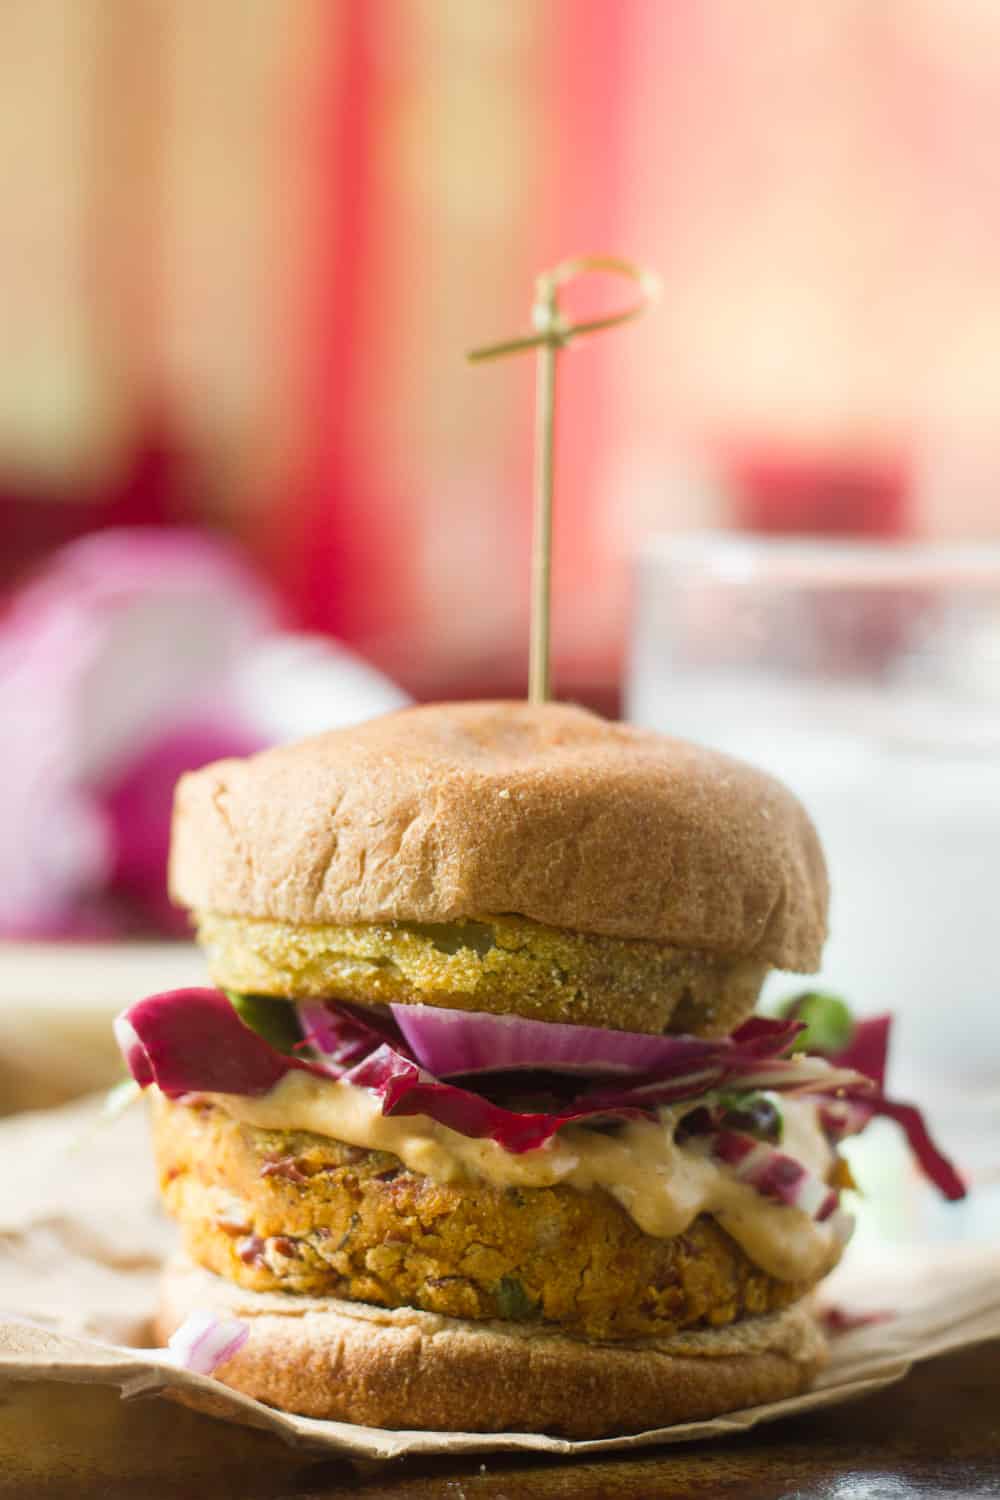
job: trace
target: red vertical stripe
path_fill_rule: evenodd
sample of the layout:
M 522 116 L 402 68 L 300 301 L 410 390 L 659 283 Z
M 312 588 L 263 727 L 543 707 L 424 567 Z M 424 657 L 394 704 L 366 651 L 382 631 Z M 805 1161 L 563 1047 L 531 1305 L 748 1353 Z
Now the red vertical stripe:
M 623 243 L 623 151 L 621 99 L 626 88 L 627 36 L 636 22 L 635 0 L 555 0 L 550 6 L 549 67 L 552 175 L 543 185 L 546 207 L 542 215 L 540 268 L 572 254 L 605 252 L 638 255 L 641 248 Z M 554 585 L 554 646 L 557 662 L 562 660 L 569 689 L 575 680 L 605 678 L 616 670 L 621 642 L 613 636 L 595 651 L 593 644 L 577 652 L 573 641 L 586 635 L 586 622 L 580 619 L 599 569 L 608 569 L 603 516 L 602 461 L 614 436 L 607 423 L 609 370 L 608 340 L 619 336 L 610 332 L 564 355 L 560 360 L 557 495 Z M 622 296 L 616 285 L 608 285 L 607 297 Z
M 306 329 L 309 366 L 305 454 L 301 492 L 283 512 L 297 514 L 290 566 L 292 603 L 302 624 L 352 640 L 365 635 L 378 605 L 371 586 L 378 577 L 384 598 L 390 591 L 385 577 L 391 558 L 380 546 L 366 466 L 355 441 L 363 392 L 364 343 L 370 279 L 365 270 L 374 257 L 378 234 L 377 191 L 373 161 L 373 136 L 378 107 L 376 48 L 382 7 L 367 3 L 328 7 L 327 59 L 322 69 L 317 111 L 315 148 L 321 165 L 317 178 L 326 185 L 325 197 L 313 206 L 318 247 L 312 317 Z

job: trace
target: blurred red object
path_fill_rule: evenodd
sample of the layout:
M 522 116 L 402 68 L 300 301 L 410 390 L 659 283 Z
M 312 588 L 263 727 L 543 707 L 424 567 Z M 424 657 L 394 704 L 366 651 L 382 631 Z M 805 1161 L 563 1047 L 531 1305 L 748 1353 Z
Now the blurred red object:
M 228 722 L 201 719 L 172 726 L 131 760 L 98 797 L 109 835 L 110 868 L 107 873 L 107 895 L 120 920 L 144 930 L 180 936 L 189 934 L 189 916 L 169 902 L 165 877 L 169 847 L 174 788 L 182 773 L 225 757 L 250 754 L 262 748 L 261 736 L 230 717 Z
M 44 561 L 56 549 L 95 531 L 121 527 L 150 527 L 175 525 L 196 519 L 196 507 L 188 461 L 166 422 L 153 415 L 137 432 L 133 446 L 123 456 L 117 476 L 96 494 L 90 480 L 83 480 L 77 489 L 70 485 L 44 490 L 10 479 L 0 481 L 0 534 L 5 538 L 0 560 L 0 584 L 11 584 Z
M 328 641 L 286 632 L 280 601 L 239 549 L 211 534 L 188 529 L 147 527 L 104 530 L 60 548 L 14 595 L 0 621 L 0 703 L 5 717 L 0 784 L 0 937 L 116 936 L 126 932 L 181 933 L 187 924 L 168 904 L 165 878 L 174 785 L 183 772 L 224 756 L 242 756 L 284 739 L 345 725 L 402 705 L 405 695 L 361 660 Z
M 900 457 L 873 457 L 843 453 L 808 453 L 778 446 L 769 450 L 755 450 L 736 455 L 727 465 L 735 526 L 759 533 L 889 537 L 903 536 L 912 529 L 909 505 L 911 478 L 907 463 Z
M 92 534 L 61 549 L 14 595 L 0 622 L 0 694 L 5 724 L 0 801 L 0 933 L 10 936 L 98 935 L 132 929 L 173 930 L 162 892 L 173 784 L 177 774 L 225 753 L 244 753 L 267 742 L 239 713 L 230 681 L 242 657 L 279 619 L 274 596 L 234 548 L 210 536 L 185 530 L 121 528 Z

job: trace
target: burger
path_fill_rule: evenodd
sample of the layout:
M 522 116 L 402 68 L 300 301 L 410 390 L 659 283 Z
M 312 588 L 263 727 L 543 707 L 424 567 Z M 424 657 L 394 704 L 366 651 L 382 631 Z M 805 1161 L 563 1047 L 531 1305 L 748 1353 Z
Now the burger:
M 828 882 L 818 838 L 801 804 L 778 782 L 736 759 L 558 704 L 468 703 L 419 707 L 185 775 L 176 790 L 170 876 L 173 899 L 191 911 L 216 989 L 177 990 L 138 1001 L 115 1024 L 132 1075 L 151 1097 L 155 1154 L 164 1205 L 179 1223 L 184 1253 L 165 1270 L 157 1328 L 166 1339 L 192 1315 L 241 1320 L 251 1334 L 216 1370 L 225 1384 L 287 1411 L 386 1428 L 545 1432 L 579 1439 L 644 1430 L 788 1397 L 808 1387 L 827 1356 L 811 1293 L 840 1258 L 852 1224 L 840 1201 L 852 1178 L 837 1146 L 879 1112 L 904 1125 L 924 1167 L 952 1197 L 963 1189 L 914 1110 L 883 1095 L 887 1017 L 855 1026 L 837 1001 L 806 994 L 782 1016 L 752 1014 L 769 971 L 815 972 L 827 930 Z

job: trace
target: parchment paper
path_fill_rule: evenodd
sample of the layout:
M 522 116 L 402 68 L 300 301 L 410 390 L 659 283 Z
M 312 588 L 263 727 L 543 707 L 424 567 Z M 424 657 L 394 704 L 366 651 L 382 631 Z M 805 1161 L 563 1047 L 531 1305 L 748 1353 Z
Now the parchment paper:
M 21 1115 L 0 1124 L 0 1379 L 49 1379 L 117 1385 L 125 1398 L 162 1391 L 221 1418 L 275 1431 L 293 1445 L 359 1459 L 385 1459 L 414 1454 L 531 1450 L 556 1454 L 580 1454 L 731 1435 L 768 1420 L 846 1401 L 901 1379 L 916 1361 L 1000 1336 L 1000 1246 L 904 1251 L 848 1264 L 831 1283 L 828 1296 L 847 1312 L 893 1311 L 893 1319 L 841 1334 L 833 1342 L 831 1363 L 814 1390 L 804 1396 L 706 1421 L 605 1440 L 575 1442 L 529 1434 L 392 1432 L 278 1413 L 209 1379 L 174 1369 L 158 1351 L 143 1348 L 160 1263 L 173 1245 L 173 1231 L 158 1208 L 141 1105 L 113 1123 L 98 1123 L 98 1103 L 91 1101 L 57 1110 Z

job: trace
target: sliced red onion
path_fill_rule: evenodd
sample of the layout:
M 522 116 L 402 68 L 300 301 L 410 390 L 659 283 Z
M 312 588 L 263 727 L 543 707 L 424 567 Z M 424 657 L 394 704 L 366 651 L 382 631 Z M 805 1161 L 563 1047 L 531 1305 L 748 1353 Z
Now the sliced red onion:
M 838 1207 L 838 1193 L 795 1159 L 763 1142 L 740 1132 L 721 1130 L 711 1140 L 711 1154 L 734 1170 L 737 1176 L 763 1194 L 800 1209 L 819 1222 L 828 1219 Z
M 726 1039 L 707 1040 L 688 1036 L 654 1036 L 418 1005 L 365 1006 L 333 1002 L 310 1002 L 299 1007 L 307 1032 L 327 1063 L 350 1055 L 366 1031 L 375 1046 L 385 1042 L 418 1063 L 437 1079 L 526 1071 L 590 1078 L 598 1093 L 589 1088 L 580 1097 L 613 1110 L 620 1103 L 652 1109 L 731 1083 L 742 1089 L 774 1089 L 792 1093 L 825 1092 L 848 1086 L 864 1088 L 867 1082 L 856 1071 L 835 1067 L 826 1059 L 798 1054 L 784 1057 L 802 1026 L 799 1022 L 753 1017 Z
M 745 1036 L 738 1031 L 731 1041 L 712 1041 L 686 1036 L 665 1036 L 540 1021 L 513 1015 L 497 1015 L 416 1004 L 393 1004 L 390 1008 L 397 1025 L 417 1060 L 438 1078 L 525 1069 L 596 1076 L 673 1077 L 696 1072 L 742 1044 L 747 1060 L 778 1056 L 788 1049 L 801 1028 L 801 1023 L 760 1019 Z
M 198 1310 L 190 1314 L 169 1338 L 167 1347 L 172 1362 L 195 1373 L 209 1375 L 236 1355 L 249 1338 L 250 1328 L 244 1321 L 231 1318 L 222 1318 L 210 1312 Z
M 709 1041 L 690 1037 L 654 1037 L 423 1006 L 391 1006 L 395 1027 L 385 1026 L 375 1008 L 327 1004 L 325 1017 L 312 1005 L 307 1014 L 316 1018 L 315 1035 L 325 1035 L 324 1051 L 332 1056 L 345 1026 L 369 1025 L 379 1043 L 384 1040 L 398 1053 L 408 1043 L 415 1062 L 425 1066 L 424 1082 L 447 1076 L 469 1076 L 529 1071 L 558 1076 L 590 1075 L 592 1082 L 560 1115 L 566 1119 L 603 1115 L 629 1115 L 689 1099 L 732 1082 L 739 1088 L 826 1089 L 843 1081 L 861 1085 L 864 1081 L 855 1073 L 837 1074 L 825 1060 L 776 1056 L 790 1046 L 801 1024 L 755 1017 L 729 1039 Z M 631 1083 L 623 1060 L 633 1047 L 633 1067 L 642 1055 L 647 1060 Z M 659 1056 L 656 1076 L 649 1078 L 651 1054 Z M 616 1061 L 608 1068 L 603 1059 L 616 1054 L 620 1072 L 615 1080 Z M 580 1056 L 581 1042 L 592 1051 L 590 1062 Z M 566 1068 L 560 1062 L 569 1054 L 579 1057 Z M 499 1039 L 490 1052 L 490 1038 Z

